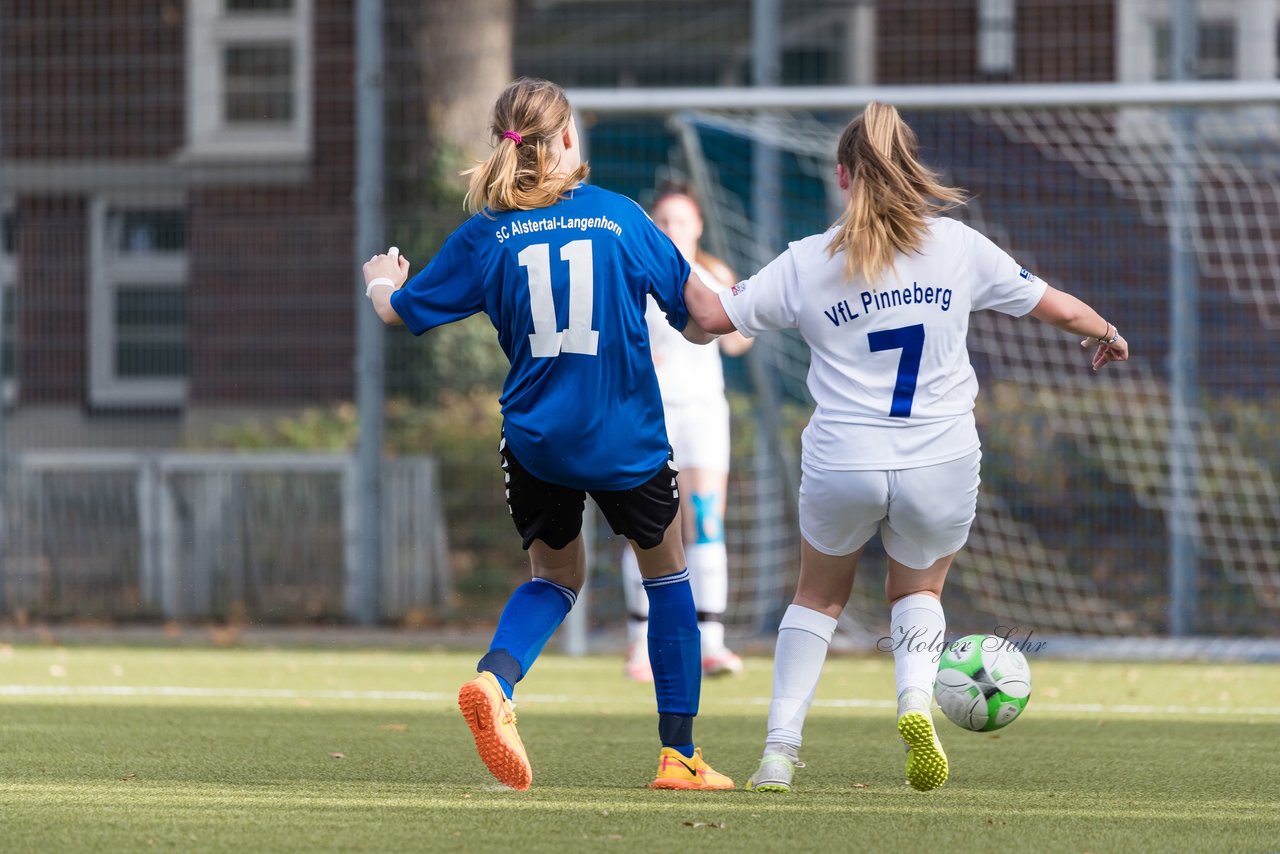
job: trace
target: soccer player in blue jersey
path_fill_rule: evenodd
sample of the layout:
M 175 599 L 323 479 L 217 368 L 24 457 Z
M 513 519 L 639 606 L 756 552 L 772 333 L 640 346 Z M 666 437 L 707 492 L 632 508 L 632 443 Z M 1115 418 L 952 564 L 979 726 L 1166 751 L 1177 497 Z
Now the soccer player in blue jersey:
M 650 606 L 649 646 L 655 679 L 661 748 L 654 789 L 732 789 L 733 781 L 711 768 L 693 743 L 692 727 L 699 703 L 701 671 L 699 630 L 681 538 L 679 498 L 645 320 L 646 303 L 651 293 L 673 326 L 697 344 L 715 339 L 689 320 L 683 289 L 702 286 L 681 253 L 631 199 L 588 185 L 576 126 L 564 90 L 549 81 L 522 78 L 509 85 L 497 100 L 492 115 L 493 154 L 471 172 L 467 204 L 476 213 L 456 230 L 426 268 L 407 281 L 409 262 L 392 254 L 375 256 L 364 267 L 368 293 L 381 320 L 405 325 L 415 334 L 483 311 L 489 316 L 511 365 L 501 397 L 504 426 L 500 449 L 510 512 L 530 557 L 532 578 L 510 596 L 477 677 L 460 688 L 459 704 L 483 761 L 498 780 L 515 789 L 528 789 L 533 773 L 517 729 L 510 697 L 573 604 L 586 576 L 581 522 L 585 497 L 589 492 L 615 532 L 626 536 L 636 549 Z

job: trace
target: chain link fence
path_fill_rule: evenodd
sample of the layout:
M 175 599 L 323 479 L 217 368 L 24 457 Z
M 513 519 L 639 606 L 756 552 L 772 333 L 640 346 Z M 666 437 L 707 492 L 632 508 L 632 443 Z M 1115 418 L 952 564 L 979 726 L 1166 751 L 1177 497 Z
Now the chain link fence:
M 4 551 L 2 611 L 11 617 L 287 621 L 348 620 L 358 578 L 375 578 L 377 620 L 400 623 L 491 620 L 526 567 L 504 505 L 496 452 L 500 423 L 496 399 L 506 363 L 483 316 L 416 338 L 398 329 L 386 333 L 381 566 L 363 566 L 355 540 L 351 470 L 363 415 L 357 411 L 355 239 L 359 218 L 356 5 L 352 0 L 0 0 L 0 367 L 3 371 Z M 1169 236 L 1161 196 L 1171 160 L 1169 111 L 916 112 L 926 158 L 975 194 L 971 223 L 1142 332 L 1133 341 L 1148 396 L 1093 402 L 1142 414 L 1108 437 L 1068 411 L 1066 365 L 1037 361 L 1032 396 L 1022 351 L 1004 351 L 1002 326 L 977 343 L 990 500 L 974 556 L 993 571 L 967 592 L 977 613 L 1064 602 L 1086 581 L 1099 591 L 1088 614 L 1123 612 L 1123 621 L 1079 620 L 1074 631 L 1168 633 L 1171 506 L 1149 475 L 1160 468 L 1166 362 L 1194 345 L 1197 447 L 1221 463 L 1197 482 L 1201 549 L 1215 556 L 1196 570 L 1196 633 L 1280 634 L 1272 511 L 1277 470 L 1274 260 L 1276 104 L 1198 114 L 1197 244 L 1199 344 L 1168 339 Z M 462 218 L 460 172 L 486 151 L 485 123 L 494 94 L 515 74 L 546 76 L 576 91 L 771 85 L 800 87 L 1156 83 L 1176 78 L 1264 83 L 1280 77 L 1277 3 L 1202 3 L 1191 62 L 1179 62 L 1173 6 L 1156 0 L 897 0 L 651 0 L 647 2 L 382 0 L 383 184 L 376 189 L 386 235 L 419 269 Z M 690 116 L 677 107 L 662 111 L 585 110 L 580 117 L 594 182 L 648 203 L 661 180 L 705 170 L 709 229 L 748 245 L 724 250 L 743 276 L 793 238 L 822 229 L 832 215 L 825 134 L 854 112 L 788 116 L 761 131 L 740 116 Z M 734 421 L 727 535 L 731 559 L 731 629 L 767 631 L 788 599 L 795 572 L 794 478 L 786 458 L 806 417 L 802 354 L 781 348 L 764 364 L 725 359 Z M 615 540 L 598 531 L 590 624 L 617 627 L 623 614 Z M 776 153 L 772 173 L 760 172 L 762 146 Z M 1026 588 L 1027 577 L 1053 579 L 1048 591 Z M 1049 345 L 1025 341 L 1036 359 Z

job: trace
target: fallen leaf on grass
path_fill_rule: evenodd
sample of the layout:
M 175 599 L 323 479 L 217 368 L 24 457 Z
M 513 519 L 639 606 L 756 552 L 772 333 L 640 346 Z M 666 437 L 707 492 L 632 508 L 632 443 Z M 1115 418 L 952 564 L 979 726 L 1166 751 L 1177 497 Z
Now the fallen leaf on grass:
M 401 723 L 389 723 L 381 726 L 381 729 L 385 731 L 396 732 L 406 732 L 408 729 L 408 725 Z
M 345 753 L 339 752 L 330 752 L 329 755 L 332 758 L 336 760 L 340 760 L 345 758 Z
M 136 773 L 131 772 L 118 779 L 125 781 L 131 780 L 137 777 Z
M 870 787 L 869 784 L 863 783 L 854 783 L 851 788 L 860 789 L 865 789 Z
M 599 815 L 606 817 L 610 815 L 609 810 L 605 809 L 600 811 Z
M 712 822 L 690 821 L 686 821 L 682 824 L 687 827 L 700 828 L 706 827 L 707 828 L 722 829 L 726 826 L 724 822 Z
M 612 840 L 621 840 L 624 838 L 620 835 L 612 834 L 606 837 L 607 839 Z

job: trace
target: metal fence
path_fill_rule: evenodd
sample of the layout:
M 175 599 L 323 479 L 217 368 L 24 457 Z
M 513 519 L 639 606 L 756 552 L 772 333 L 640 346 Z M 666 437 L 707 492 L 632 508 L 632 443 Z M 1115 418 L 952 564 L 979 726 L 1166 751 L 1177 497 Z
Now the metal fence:
M 415 338 L 372 326 L 354 271 L 359 258 L 394 242 L 419 269 L 462 218 L 459 172 L 487 151 L 485 127 L 493 95 L 516 74 L 545 76 L 597 99 L 579 114 L 594 182 L 647 203 L 659 181 L 676 174 L 696 178 L 707 193 L 708 225 L 741 273 L 830 220 L 828 133 L 855 109 L 845 86 L 889 98 L 933 90 L 912 115 L 929 161 L 975 194 L 969 221 L 1061 283 L 1119 312 L 1145 361 L 1129 396 L 1085 395 L 1089 413 L 1123 409 L 1122 430 L 1071 412 L 1051 343 L 978 320 L 987 500 L 969 558 L 985 567 L 952 594 L 979 612 L 1081 603 L 1078 632 L 1280 634 L 1272 511 L 1277 483 L 1274 232 L 1278 4 L 1133 0 L 657 0 L 634 2 L 475 0 L 0 0 L 0 321 L 3 613 L 54 618 L 422 621 L 491 619 L 526 566 L 505 510 L 496 453 L 504 359 L 484 317 Z M 768 365 L 724 362 L 735 414 L 727 536 L 731 557 L 730 626 L 740 631 L 767 629 L 795 577 L 794 485 L 782 457 L 804 419 L 803 352 L 780 348 Z M 1060 100 L 1001 110 L 937 108 L 958 83 L 998 101 L 1019 86 L 1150 89 L 1155 106 L 1076 110 Z M 622 618 L 615 543 L 599 532 L 590 623 L 616 627 Z M 1174 93 L 1190 106 L 1205 83 L 1261 93 L 1248 108 L 1171 113 Z M 790 93 L 773 125 L 724 107 L 756 108 L 751 87 Z M 1173 269 L 1197 273 L 1198 290 L 1169 301 Z M 1171 445 L 1206 463 L 1199 471 L 1169 467 Z M 1204 556 L 1171 583 L 1170 560 Z M 643 110 L 618 109 L 627 99 L 650 99 Z
M 4 601 L 9 612 L 31 618 L 218 620 L 261 623 L 347 619 L 360 584 L 355 543 L 355 465 L 350 455 L 46 451 L 11 455 L 8 477 L 8 529 Z M 381 619 L 410 622 L 449 604 L 452 588 L 437 470 L 432 458 L 393 460 L 385 467 L 382 530 L 386 556 L 379 575 Z

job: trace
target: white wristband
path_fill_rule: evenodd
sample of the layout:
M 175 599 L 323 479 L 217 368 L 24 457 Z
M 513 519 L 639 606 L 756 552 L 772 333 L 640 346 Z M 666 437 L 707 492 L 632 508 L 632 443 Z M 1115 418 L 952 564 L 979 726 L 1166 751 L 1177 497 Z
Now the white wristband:
M 391 279 L 384 277 L 378 277 L 368 283 L 366 290 L 366 296 L 371 297 L 372 291 L 375 287 L 384 286 L 395 289 L 396 285 Z

